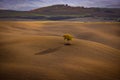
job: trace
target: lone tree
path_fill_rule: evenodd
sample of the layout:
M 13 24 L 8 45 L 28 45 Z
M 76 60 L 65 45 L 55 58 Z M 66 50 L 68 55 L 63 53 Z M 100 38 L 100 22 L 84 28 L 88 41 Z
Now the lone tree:
M 73 35 L 68 34 L 64 34 L 63 37 L 64 37 L 65 45 L 71 45 L 70 41 L 71 41 L 73 37 L 71 36 Z

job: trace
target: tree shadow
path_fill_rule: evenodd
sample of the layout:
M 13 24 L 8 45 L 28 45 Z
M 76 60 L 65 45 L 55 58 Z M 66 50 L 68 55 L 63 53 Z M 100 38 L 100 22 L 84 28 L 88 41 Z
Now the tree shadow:
M 62 48 L 64 46 L 58 46 L 60 47 L 50 48 L 49 48 L 37 53 L 34 54 L 36 55 L 45 55 L 46 54 L 55 52 Z
M 69 46 L 73 44 L 67 43 L 63 44 Z

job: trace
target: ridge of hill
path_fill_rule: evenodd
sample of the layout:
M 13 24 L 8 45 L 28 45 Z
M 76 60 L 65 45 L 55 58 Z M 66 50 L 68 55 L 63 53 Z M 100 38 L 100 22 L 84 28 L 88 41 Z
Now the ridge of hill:
M 109 20 L 116 21 L 120 21 L 120 9 L 118 8 L 93 8 L 77 7 L 73 7 L 68 5 L 64 5 L 60 4 L 62 5 L 55 5 L 39 8 L 28 11 L 21 11 L 5 10 L 0 10 L 0 19 L 16 19 L 14 20 L 19 19 L 23 20 L 21 19 L 37 20 L 62 20 L 71 19 L 80 18 L 84 18 L 88 17 L 86 18 L 92 17 L 90 18 L 98 19 L 102 18 L 102 20 L 111 21 Z
M 56 5 L 44 7 L 31 10 L 33 12 L 42 13 L 40 14 L 54 15 L 54 14 L 61 15 L 83 15 L 87 14 L 89 16 L 93 16 L 91 15 L 96 16 L 94 15 L 99 16 L 103 16 L 101 17 L 107 16 L 111 16 L 112 13 L 112 16 L 119 16 L 118 13 L 120 13 L 119 9 L 120 10 L 119 8 L 114 9 L 116 8 L 92 8 L 78 7 L 73 7 L 68 5 L 64 5 L 60 4 L 62 5 Z M 106 15 L 107 14 L 109 15 Z

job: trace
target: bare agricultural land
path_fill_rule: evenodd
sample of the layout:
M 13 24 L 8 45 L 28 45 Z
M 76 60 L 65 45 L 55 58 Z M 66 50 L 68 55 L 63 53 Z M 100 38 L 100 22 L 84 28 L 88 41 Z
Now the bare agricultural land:
M 81 22 L 73 21 L 75 22 L 67 21 L 0 21 L 0 79 L 3 80 L 119 80 L 120 78 L 119 74 L 120 72 L 119 65 L 120 67 L 120 23 L 114 22 Z M 73 44 L 68 46 L 64 45 L 64 40 L 62 36 L 62 35 L 66 33 L 68 33 L 74 36 L 73 40 L 70 42 Z

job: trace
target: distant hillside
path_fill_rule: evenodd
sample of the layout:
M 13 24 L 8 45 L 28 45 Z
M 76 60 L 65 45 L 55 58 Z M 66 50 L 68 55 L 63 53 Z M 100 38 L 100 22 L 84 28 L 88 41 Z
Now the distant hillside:
M 46 20 L 63 20 L 67 19 L 80 18 L 92 17 L 93 18 L 101 18 L 107 20 L 114 20 L 119 21 L 120 19 L 120 9 L 118 8 L 90 8 L 78 7 L 74 7 L 67 5 L 51 5 L 53 6 L 49 6 L 36 9 L 28 11 L 20 11 L 4 10 L 0 10 L 0 19 L 10 18 L 25 19 Z
M 119 13 L 120 15 L 120 9 L 116 9 L 106 8 L 91 8 L 77 7 L 73 7 L 66 5 L 52 5 L 54 6 L 50 6 L 36 9 L 30 11 L 32 12 L 41 13 L 39 14 L 53 15 L 81 15 L 96 16 L 100 16 L 104 17 L 105 16 L 109 16 L 120 17 Z

